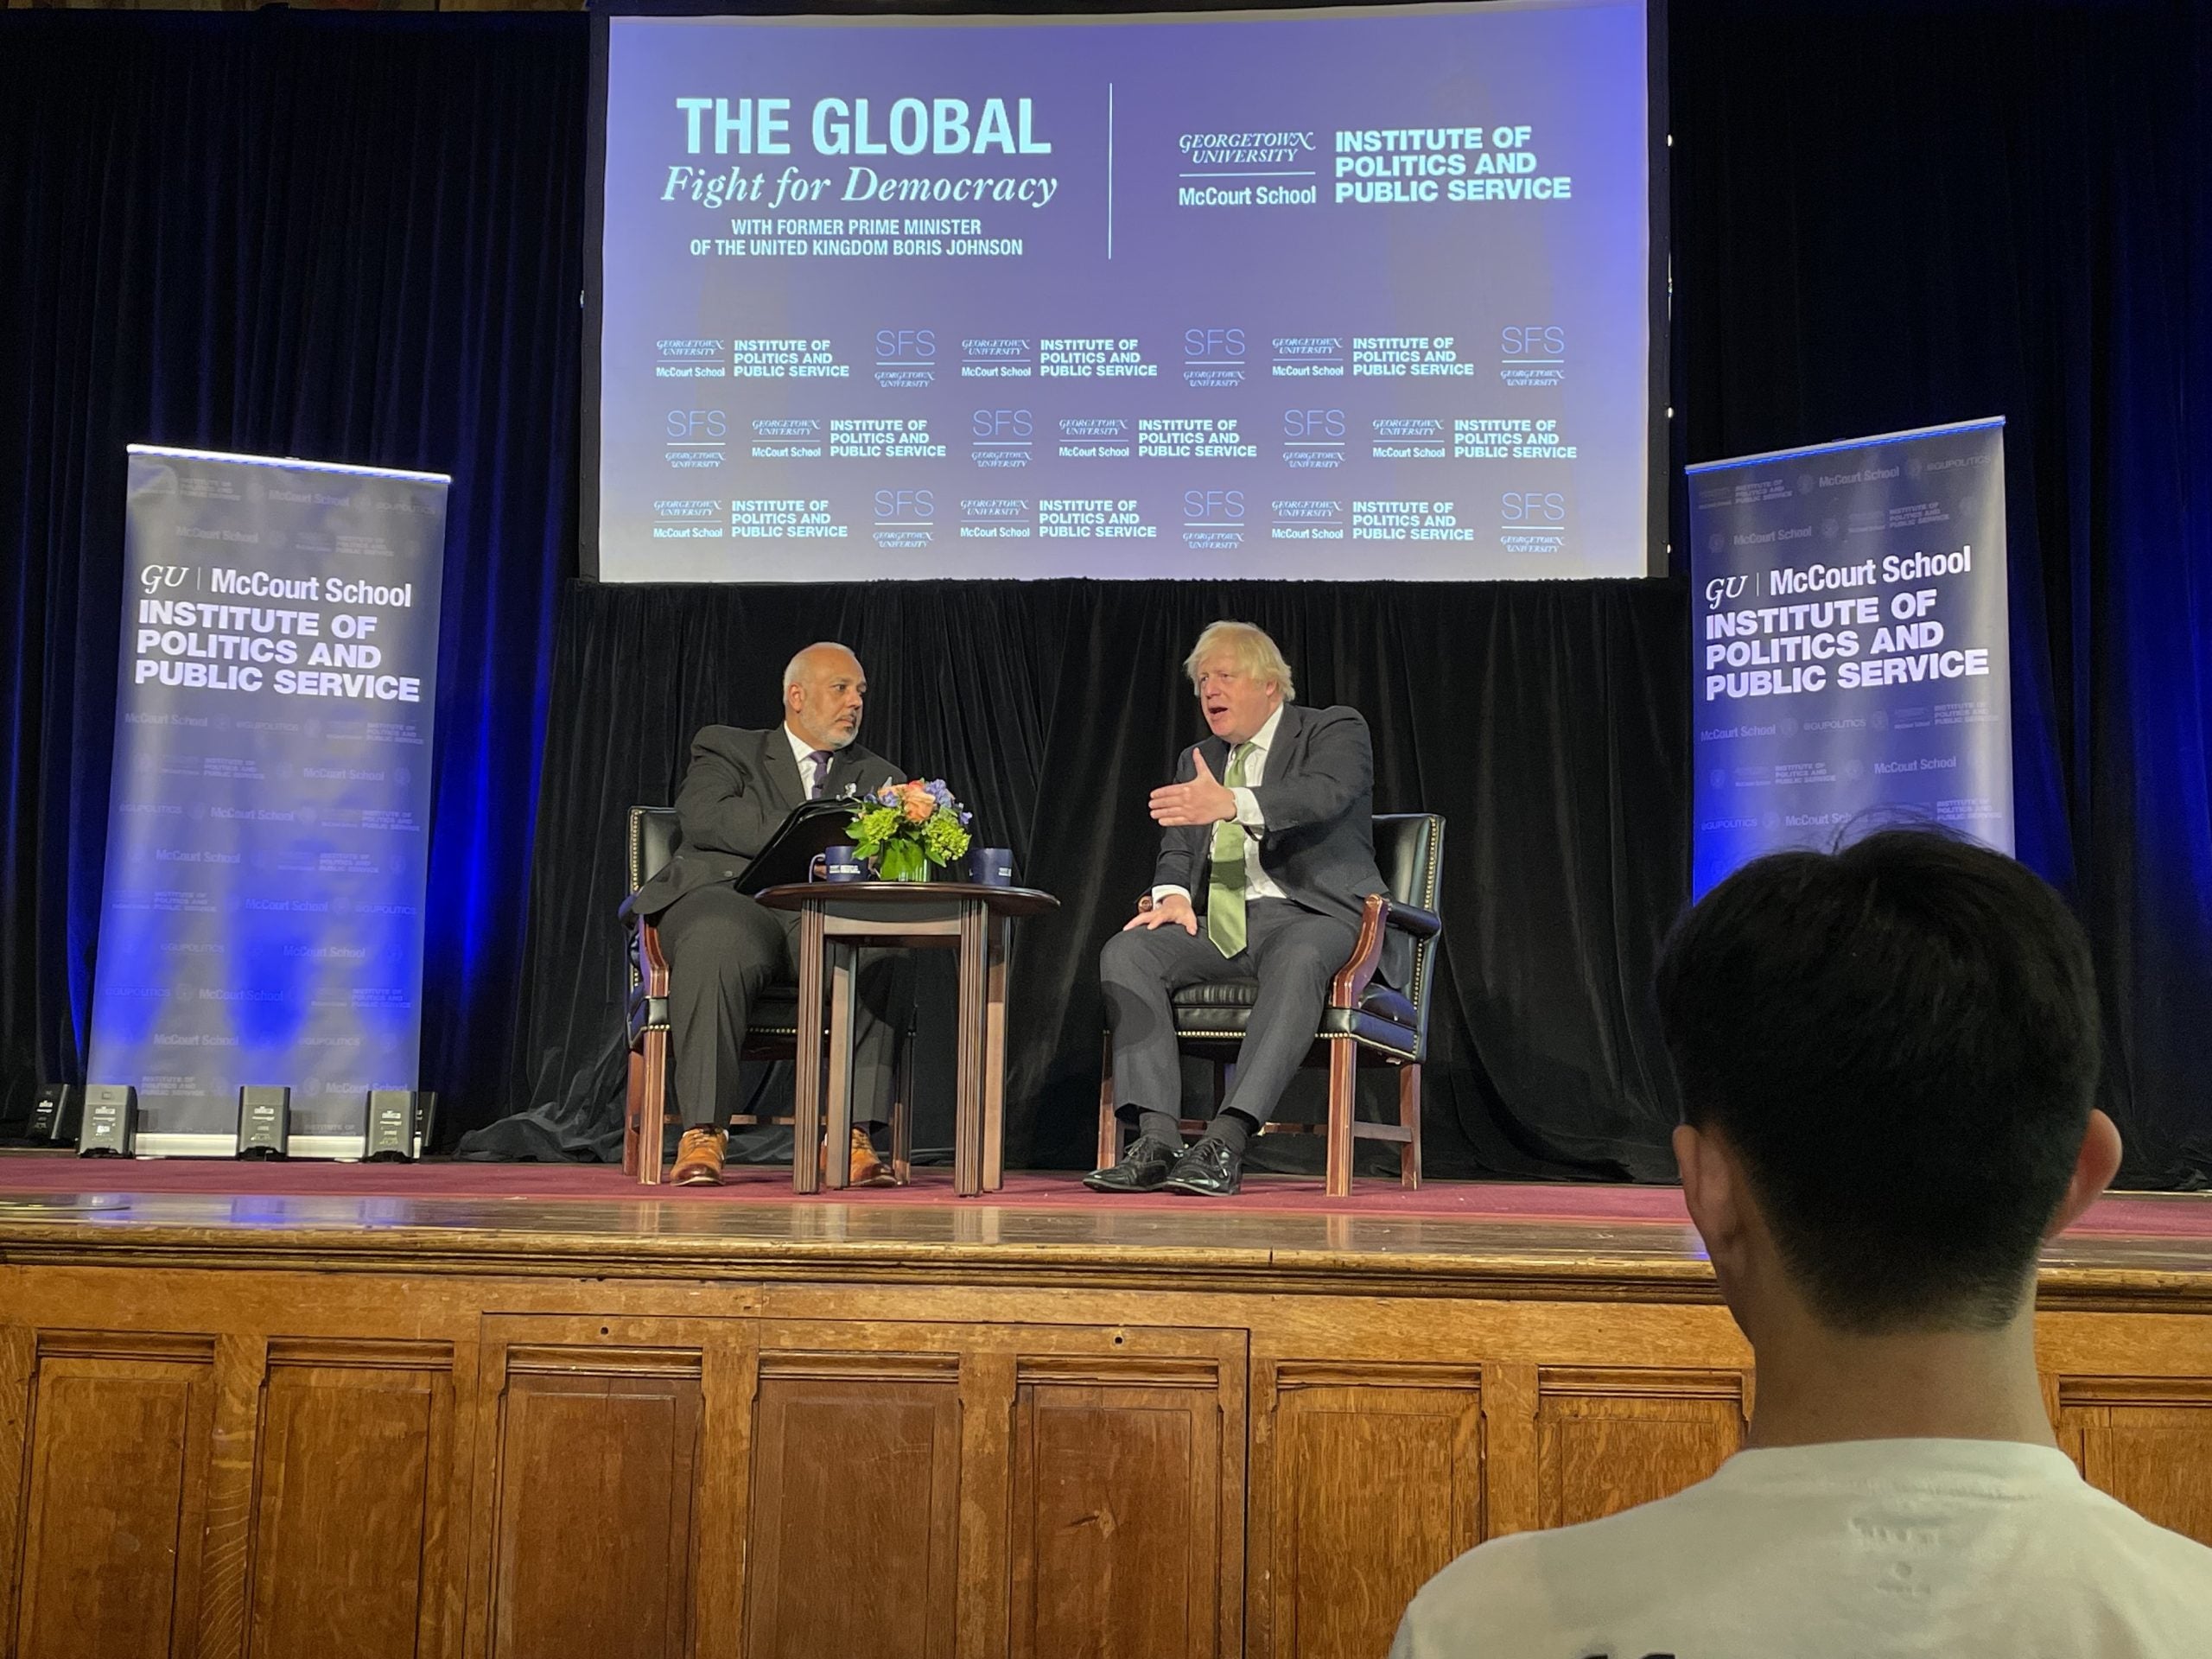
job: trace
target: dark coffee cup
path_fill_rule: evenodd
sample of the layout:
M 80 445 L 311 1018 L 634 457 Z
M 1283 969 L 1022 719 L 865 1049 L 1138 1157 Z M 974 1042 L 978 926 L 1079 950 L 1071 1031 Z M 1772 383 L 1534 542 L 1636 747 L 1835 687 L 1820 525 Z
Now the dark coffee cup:
M 816 856 L 810 865 L 810 880 L 839 882 L 860 881 L 867 879 L 868 870 L 851 846 L 833 846 Z
M 1014 861 L 1011 849 L 1000 848 L 970 849 L 966 859 L 967 880 L 978 884 L 1007 887 L 1014 885 Z

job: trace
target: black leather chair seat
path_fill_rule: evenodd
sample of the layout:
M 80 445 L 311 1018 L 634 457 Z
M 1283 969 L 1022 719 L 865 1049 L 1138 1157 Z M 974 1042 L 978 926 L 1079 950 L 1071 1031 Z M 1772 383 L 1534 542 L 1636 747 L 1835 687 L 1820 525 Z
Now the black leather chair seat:
M 797 986 L 772 984 L 762 988 L 756 995 L 749 1011 L 747 1047 L 763 1038 L 795 1042 L 798 1033 Z M 641 998 L 632 1014 L 632 1042 L 647 1027 L 666 1027 L 670 1018 L 665 998 Z
M 764 1035 L 795 1040 L 798 1032 L 797 986 L 770 985 L 757 994 L 748 1013 L 748 1041 Z
M 1174 993 L 1171 1002 L 1179 1017 L 1187 1011 L 1249 1010 L 1255 1006 L 1259 988 L 1256 981 L 1249 979 L 1210 982 L 1182 988 Z M 1362 997 L 1361 1010 L 1413 1029 L 1418 1019 L 1409 1000 L 1377 980 L 1370 982 Z M 1242 1030 L 1241 1020 L 1235 1028 Z
M 1324 1007 L 1318 1025 L 1319 1039 L 1353 1039 L 1408 1059 L 1417 1058 L 1421 1051 L 1418 1021 L 1411 1003 L 1400 994 L 1378 982 L 1370 984 L 1357 1011 Z M 1208 982 L 1179 990 L 1171 1000 L 1178 1036 L 1186 1039 L 1236 1039 L 1243 1036 L 1258 989 L 1256 981 Z
M 634 807 L 631 810 L 628 840 L 630 890 L 632 893 L 669 864 L 681 842 L 680 817 L 672 808 Z M 798 1031 L 797 986 L 787 983 L 766 986 L 757 994 L 750 1012 L 747 1046 L 748 1052 L 765 1040 L 772 1044 L 796 1042 Z M 639 962 L 631 963 L 631 1003 L 628 1025 L 630 1042 L 633 1047 L 647 1029 L 667 1030 L 670 1014 L 665 998 L 645 996 Z

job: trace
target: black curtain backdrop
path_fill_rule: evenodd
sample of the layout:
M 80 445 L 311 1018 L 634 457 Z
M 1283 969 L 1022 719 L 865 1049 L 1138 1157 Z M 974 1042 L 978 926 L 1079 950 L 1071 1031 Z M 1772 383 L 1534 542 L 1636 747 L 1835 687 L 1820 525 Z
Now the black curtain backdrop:
M 2212 1173 L 2212 9 L 2196 0 L 2099 4 L 1899 0 L 1777 4 L 1771 0 L 1674 0 L 1672 32 L 1677 460 L 1700 460 L 1986 415 L 2005 416 L 2018 854 L 2071 895 L 2091 931 L 2107 1012 L 2105 1094 L 2129 1144 L 2122 1179 L 2151 1185 L 2202 1185 Z M 1674 541 L 1684 546 L 1678 476 Z
M 0 17 L 0 557 L 1 880 L 7 931 L 0 958 L 0 1116 L 19 1119 L 37 1079 L 79 1079 L 87 1039 L 115 711 L 126 443 L 142 442 L 451 473 L 439 668 L 423 1046 L 426 1084 L 482 1113 L 496 1103 L 510 1046 L 544 702 L 560 576 L 572 568 L 588 51 L 582 19 L 12 14 Z
M 1015 1166 L 1086 1166 L 1095 1132 L 1101 1029 L 1096 953 L 1148 886 L 1157 841 L 1144 799 L 1204 728 L 1179 664 L 1205 623 L 1227 614 L 1265 626 L 1293 662 L 1301 702 L 1360 708 L 1375 736 L 1378 810 L 1437 810 L 1446 817 L 1442 910 L 1446 924 L 1425 1084 L 1433 1169 L 1665 1179 L 1674 1104 L 1643 992 L 1657 938 L 1679 904 L 1685 864 L 1686 620 L 1681 584 L 1243 584 L 1052 582 L 842 585 L 792 588 L 579 586 L 562 623 L 542 805 L 517 1096 L 571 1146 L 606 1135 L 618 1090 L 624 967 L 614 910 L 624 889 L 623 814 L 631 803 L 671 801 L 694 733 L 709 720 L 764 727 L 779 719 L 779 674 L 793 651 L 818 638 L 847 640 L 861 657 L 870 683 L 863 741 L 914 773 L 952 781 L 988 844 L 1013 846 L 1025 879 L 1059 896 L 1056 915 L 1018 925 L 1010 970 L 1008 1160 Z
M 1068 908 L 1020 936 L 1014 1156 L 1042 1164 L 1082 1162 L 1095 1058 L 1094 947 L 1144 877 L 1143 791 L 1194 723 L 1172 666 L 1205 619 L 1241 613 L 1280 632 L 1310 699 L 1354 701 L 1376 726 L 1382 806 L 1434 805 L 1452 817 L 1430 1148 L 1438 1170 L 1663 1177 L 1670 1104 L 1650 1040 L 1643 977 L 1686 880 L 1685 591 L 1665 582 L 1573 588 L 941 586 L 696 590 L 568 588 L 573 544 L 588 28 L 579 18 L 0 14 L 0 464 L 16 484 L 0 522 L 0 593 L 15 652 L 2 671 L 0 1086 L 18 1114 L 35 1079 L 80 1074 L 105 821 L 125 442 L 156 441 L 453 472 L 425 1026 L 425 1073 L 460 1128 L 531 1107 L 566 1133 L 607 1120 L 619 966 L 612 944 L 621 804 L 670 797 L 691 725 L 772 718 L 775 671 L 793 645 L 828 633 L 851 639 L 871 670 L 870 739 L 907 766 L 950 776 Z M 2128 1179 L 2183 1185 L 2212 1176 L 2212 20 L 2191 0 L 1670 0 L 1676 462 L 1998 413 L 2007 416 L 2021 854 L 2072 894 L 2094 934 L 2109 1014 L 2107 1095 L 2129 1139 Z

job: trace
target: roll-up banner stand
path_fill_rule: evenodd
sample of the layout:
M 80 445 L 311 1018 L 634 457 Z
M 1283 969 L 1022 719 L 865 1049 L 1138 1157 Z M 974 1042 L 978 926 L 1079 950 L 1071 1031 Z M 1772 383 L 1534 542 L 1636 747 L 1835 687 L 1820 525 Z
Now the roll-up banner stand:
M 1688 467 L 1693 582 L 1692 672 L 1694 823 L 1693 893 L 1700 895 L 1749 859 L 1783 848 L 1832 848 L 1840 838 L 1881 823 L 1935 822 L 2008 854 L 2014 850 L 2002 419 L 1988 419 Z
M 141 1154 L 232 1155 L 242 1086 L 290 1089 L 290 1150 L 297 1156 L 359 1157 L 371 1089 L 417 1089 L 424 899 L 446 495 L 445 475 L 131 446 L 117 727 L 88 1071 L 91 1081 L 137 1088 Z

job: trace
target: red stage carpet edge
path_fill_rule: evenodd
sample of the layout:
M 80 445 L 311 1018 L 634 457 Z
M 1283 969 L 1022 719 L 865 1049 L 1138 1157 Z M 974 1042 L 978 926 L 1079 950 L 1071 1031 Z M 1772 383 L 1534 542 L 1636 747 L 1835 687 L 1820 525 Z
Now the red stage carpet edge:
M 162 1193 L 635 1202 L 786 1204 L 796 1201 L 784 1166 L 733 1166 L 720 1188 L 643 1187 L 609 1166 L 467 1163 L 434 1160 L 414 1165 L 296 1161 L 245 1163 L 222 1160 L 81 1160 L 63 1152 L 0 1152 L 0 1194 Z M 1678 1188 L 1586 1184 L 1433 1181 L 1410 1192 L 1389 1178 L 1363 1178 L 1348 1198 L 1329 1198 L 1318 1177 L 1255 1176 L 1236 1199 L 1205 1200 L 1166 1194 L 1111 1196 L 1090 1192 L 1074 1173 L 1009 1173 L 1001 1192 L 969 1200 L 954 1197 L 950 1170 L 922 1169 L 906 1188 L 821 1193 L 806 1201 L 862 1205 L 969 1204 L 1030 1209 L 1185 1209 L 1211 1205 L 1249 1212 L 1426 1217 L 1471 1221 L 1517 1219 L 1637 1223 L 1680 1228 L 1688 1221 Z M 2212 1194 L 2115 1194 L 2101 1200 L 2073 1230 L 2098 1235 L 2212 1237 Z

